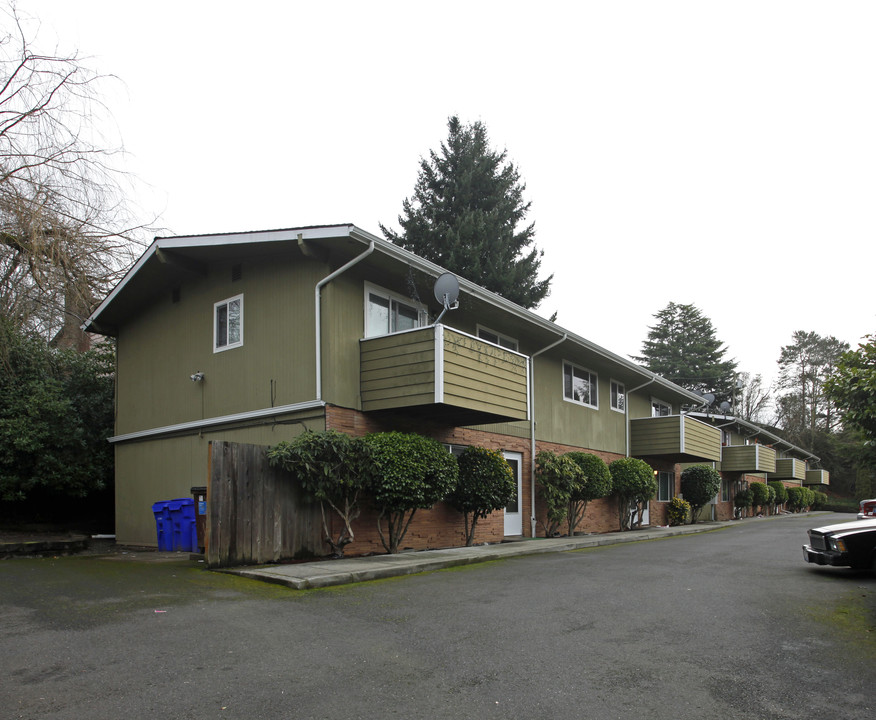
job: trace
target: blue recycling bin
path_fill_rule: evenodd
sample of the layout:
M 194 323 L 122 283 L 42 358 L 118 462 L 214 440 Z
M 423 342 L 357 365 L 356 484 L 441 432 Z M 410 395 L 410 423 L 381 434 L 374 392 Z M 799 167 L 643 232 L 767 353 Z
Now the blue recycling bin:
M 197 545 L 194 499 L 190 498 L 173 499 L 168 502 L 172 531 L 172 550 L 192 552 Z
M 159 551 L 167 551 L 172 549 L 173 541 L 173 530 L 169 505 L 171 504 L 165 500 L 152 504 L 152 510 L 155 516 L 158 548 Z

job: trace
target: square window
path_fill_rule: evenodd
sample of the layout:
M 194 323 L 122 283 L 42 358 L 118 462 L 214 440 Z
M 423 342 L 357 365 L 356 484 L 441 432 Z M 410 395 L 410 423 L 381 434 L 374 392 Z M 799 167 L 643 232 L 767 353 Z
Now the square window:
M 369 288 L 366 293 L 366 337 L 371 337 L 409 330 L 427 325 L 427 317 L 425 311 L 414 303 L 405 301 L 385 291 Z
M 243 295 L 239 295 L 214 304 L 214 353 L 242 346 L 243 342 Z
M 568 363 L 563 363 L 564 397 L 567 400 L 596 408 L 598 404 L 597 385 L 598 379 L 596 374 L 590 371 Z
M 625 412 L 625 387 L 622 383 L 612 380 L 610 389 L 611 399 L 611 409 L 621 412 Z

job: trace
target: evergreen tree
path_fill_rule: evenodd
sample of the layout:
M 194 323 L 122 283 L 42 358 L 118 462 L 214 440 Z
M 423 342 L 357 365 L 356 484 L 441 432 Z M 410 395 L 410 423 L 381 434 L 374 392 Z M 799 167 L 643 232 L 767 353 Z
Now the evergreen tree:
M 399 234 L 381 224 L 381 230 L 389 241 L 468 279 L 528 309 L 536 307 L 549 293 L 552 276 L 542 280 L 537 279 L 543 252 L 534 248 L 534 222 L 518 230 L 530 208 L 530 203 L 522 200 L 525 187 L 515 166 L 506 160 L 506 151 L 497 152 L 489 147 L 486 127 L 480 121 L 465 126 L 455 115 L 448 120 L 448 139 L 440 145 L 440 152 L 431 151 L 428 159 L 422 159 L 413 197 L 403 200 L 403 214 L 397 217 L 403 233 Z
M 677 304 L 671 301 L 665 308 L 654 315 L 658 322 L 649 328 L 648 339 L 643 343 L 641 356 L 633 357 L 653 372 L 689 390 L 716 394 L 716 404 L 725 401 L 732 401 L 736 367 L 736 361 L 723 359 L 727 350 L 716 337 L 716 332 L 710 319 L 692 304 Z

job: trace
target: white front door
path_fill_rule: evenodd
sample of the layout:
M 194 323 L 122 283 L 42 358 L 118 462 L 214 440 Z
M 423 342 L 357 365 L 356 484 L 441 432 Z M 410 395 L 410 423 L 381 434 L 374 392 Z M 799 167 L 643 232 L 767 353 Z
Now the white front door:
M 503 456 L 513 471 L 517 485 L 517 491 L 516 498 L 506 506 L 504 516 L 504 535 L 509 536 L 522 535 L 523 524 L 522 519 L 523 514 L 521 501 L 522 497 L 522 478 L 521 474 L 522 464 L 522 454 L 514 452 L 503 452 Z

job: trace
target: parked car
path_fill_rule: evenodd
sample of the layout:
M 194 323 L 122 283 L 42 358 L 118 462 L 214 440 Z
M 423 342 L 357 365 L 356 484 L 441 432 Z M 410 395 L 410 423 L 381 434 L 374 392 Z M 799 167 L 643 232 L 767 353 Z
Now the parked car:
M 872 517 L 876 517 L 876 499 L 867 499 L 860 502 L 859 510 L 857 517 L 859 520 Z
M 803 546 L 804 557 L 807 562 L 820 565 L 847 566 L 856 569 L 872 568 L 876 573 L 876 518 L 871 518 L 812 529 L 808 530 L 809 544 Z

